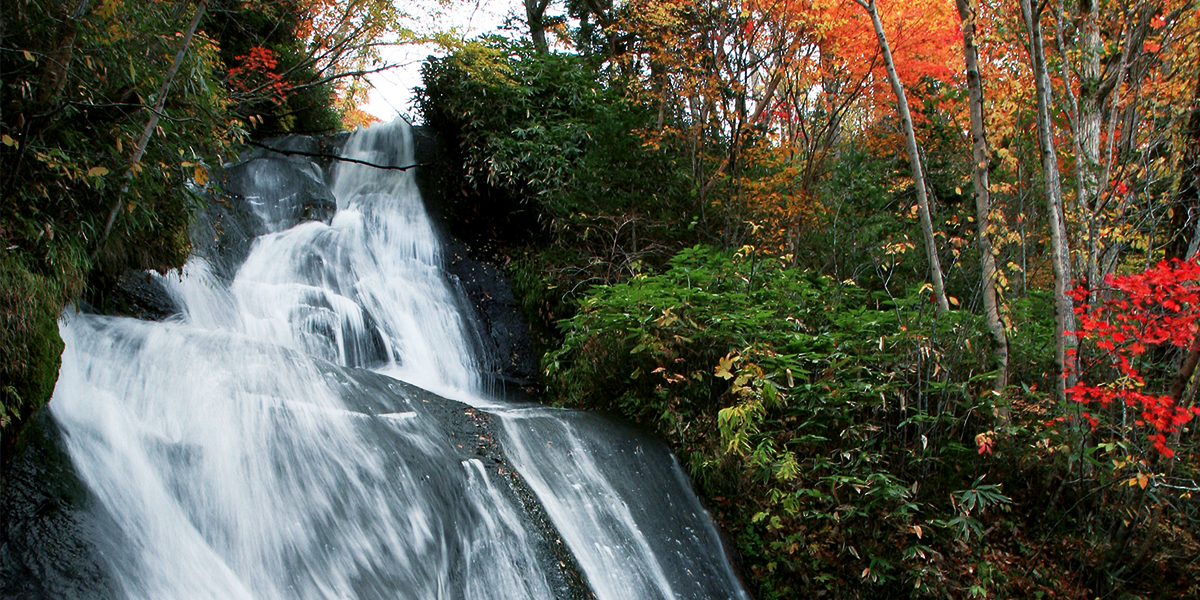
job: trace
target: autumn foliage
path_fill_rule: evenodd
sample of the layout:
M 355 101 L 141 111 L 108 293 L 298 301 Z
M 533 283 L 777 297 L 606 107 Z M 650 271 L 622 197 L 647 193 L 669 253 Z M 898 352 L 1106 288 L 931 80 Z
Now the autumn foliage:
M 265 95 L 272 101 L 280 105 L 286 98 L 287 92 L 291 87 L 277 71 L 278 62 L 272 50 L 259 46 L 253 46 L 246 55 L 236 56 L 237 66 L 228 69 L 230 85 L 234 90 L 246 95 L 257 94 Z
M 1115 404 L 1133 409 L 1137 415 L 1132 421 L 1135 428 L 1145 430 L 1155 449 L 1166 459 L 1176 454 L 1168 445 L 1167 436 L 1176 435 L 1182 426 L 1200 414 L 1200 408 L 1181 406 L 1179 398 L 1166 393 L 1153 393 L 1141 371 L 1146 364 L 1156 361 L 1147 355 L 1165 347 L 1189 351 L 1195 349 L 1197 333 L 1200 329 L 1200 267 L 1196 261 L 1175 260 L 1161 262 L 1140 273 L 1119 276 L 1109 275 L 1102 290 L 1089 290 L 1081 285 L 1074 290 L 1080 339 L 1090 341 L 1096 350 L 1095 354 L 1080 362 L 1085 379 L 1068 390 L 1069 399 L 1082 405 L 1108 410 Z M 1102 423 L 1096 414 L 1083 413 L 1094 430 Z M 1104 298 L 1088 304 L 1089 298 L 1097 296 Z

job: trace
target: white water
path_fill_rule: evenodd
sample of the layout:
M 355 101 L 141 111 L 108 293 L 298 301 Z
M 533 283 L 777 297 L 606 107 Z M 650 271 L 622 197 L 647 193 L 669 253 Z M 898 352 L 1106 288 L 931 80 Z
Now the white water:
M 331 185 L 339 209 L 330 224 L 307 222 L 285 229 L 270 166 L 254 168 L 264 192 L 250 199 L 269 233 L 258 239 L 231 283 L 216 276 L 203 259 L 194 259 L 181 274 L 163 277 L 182 314 L 162 323 L 80 314 L 67 314 L 60 329 L 67 346 L 52 408 L 78 472 L 121 531 L 120 552 L 104 557 L 126 598 L 470 598 L 552 598 L 563 594 L 557 570 L 537 548 L 554 543 L 532 530 L 499 471 L 463 454 L 430 407 L 442 401 L 387 379 L 393 377 L 492 412 L 504 432 L 503 448 L 554 523 L 599 599 L 744 597 L 722 553 L 715 533 L 675 463 L 658 445 L 642 454 L 642 438 L 587 415 L 508 407 L 481 394 L 480 371 L 459 299 L 441 272 L 439 244 L 410 174 L 342 162 Z M 409 128 L 397 123 L 352 135 L 342 154 L 377 164 L 413 164 Z

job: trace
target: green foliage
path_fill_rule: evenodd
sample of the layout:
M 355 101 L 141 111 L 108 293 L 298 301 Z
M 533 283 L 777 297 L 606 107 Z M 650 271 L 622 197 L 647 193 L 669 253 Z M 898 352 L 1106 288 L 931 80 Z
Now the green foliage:
M 111 282 L 127 269 L 152 269 L 164 272 L 182 265 L 190 252 L 189 228 L 201 195 L 214 184 L 208 165 L 220 164 L 232 145 L 245 137 L 249 113 L 261 112 L 263 97 L 231 90 L 228 60 L 243 47 L 270 45 L 276 50 L 298 104 L 274 103 L 262 131 L 276 131 L 295 126 L 326 128 L 336 125 L 328 85 L 299 89 L 297 82 L 316 78 L 297 36 L 296 3 L 208 2 L 207 19 L 186 46 L 184 32 L 198 7 L 188 3 L 50 0 L 45 2 L 6 2 L 0 5 L 0 202 L 0 313 L 3 319 L 0 335 L 0 447 L 7 458 L 23 420 L 50 399 L 62 346 L 56 320 L 63 307 L 79 298 L 90 282 Z M 139 158 L 137 152 L 153 110 L 161 102 L 162 109 Z M 178 67 L 162 99 L 164 84 L 173 66 Z
M 957 544 L 981 533 L 997 514 L 986 506 L 1008 503 L 997 485 L 978 482 L 975 433 L 995 426 L 985 355 L 973 351 L 972 340 L 985 339 L 976 316 L 955 311 L 936 320 L 924 294 L 913 294 L 875 306 L 881 295 L 794 267 L 747 246 L 733 253 L 698 247 L 680 252 L 661 275 L 640 275 L 625 283 L 594 288 L 579 304 L 578 314 L 563 322 L 563 346 L 547 355 L 543 365 L 558 398 L 573 405 L 614 410 L 655 427 L 677 448 L 699 486 L 737 540 L 739 549 L 764 598 L 789 597 L 822 589 L 839 596 L 846 586 L 863 586 L 863 596 L 890 596 L 897 583 L 923 594 L 947 593 Z M 948 497 L 942 490 L 963 490 Z
M 4 307 L 0 326 L 0 381 L 4 382 L 0 394 L 0 428 L 7 430 L 16 422 L 27 418 L 48 400 L 56 382 L 63 343 L 58 334 L 57 324 L 63 281 L 31 272 L 21 263 L 19 254 L 8 252 L 0 256 L 0 307 Z
M 542 349 L 557 344 L 556 320 L 574 313 L 574 299 L 592 285 L 617 282 L 663 264 L 676 251 L 700 239 L 695 223 L 700 210 L 679 155 L 645 144 L 638 132 L 654 121 L 651 110 L 626 98 L 622 80 L 598 69 L 592 58 L 561 54 L 539 54 L 530 46 L 497 39 L 466 43 L 446 58 L 429 60 L 422 68 L 425 85 L 419 96 L 419 106 L 426 123 L 440 133 L 450 152 L 450 186 L 441 207 L 454 234 L 472 246 L 506 260 L 515 289 Z
M 570 254 L 552 259 L 561 266 L 569 264 L 588 273 L 571 276 L 575 281 L 615 281 L 636 273 L 644 261 L 662 262 L 690 235 L 686 225 L 698 210 L 687 190 L 686 177 L 670 153 L 645 146 L 636 131 L 651 121 L 649 110 L 624 98 L 621 83 L 600 72 L 588 58 L 561 54 L 538 54 L 529 46 L 495 39 L 468 43 L 444 59 L 432 59 L 423 66 L 424 87 L 418 100 L 424 120 L 451 142 L 463 189 L 448 193 L 459 220 L 499 234 L 501 244 L 525 243 L 532 238 L 549 239 L 556 252 Z M 488 213 L 469 215 L 463 207 L 476 207 L 487 197 Z M 495 222 L 516 224 L 506 233 Z M 466 231 L 468 240 L 479 236 Z
M 847 147 L 833 165 L 819 192 L 824 210 L 807 242 L 796 255 L 803 264 L 830 274 L 840 280 L 853 279 L 861 285 L 894 277 L 902 277 L 904 281 L 921 281 L 926 268 L 920 260 L 920 233 L 915 218 L 904 220 L 904 208 L 892 189 L 894 182 L 907 167 L 898 157 L 880 158 L 861 148 Z

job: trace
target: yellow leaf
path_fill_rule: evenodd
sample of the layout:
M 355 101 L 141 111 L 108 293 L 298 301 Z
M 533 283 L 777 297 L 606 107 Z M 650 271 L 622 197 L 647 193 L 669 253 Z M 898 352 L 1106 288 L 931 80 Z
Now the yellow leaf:
M 957 298 L 952 296 L 948 296 L 948 301 L 951 305 L 955 306 L 959 306 L 960 302 Z
M 955 192 L 956 194 L 960 195 L 962 194 L 962 190 L 961 187 L 957 186 L 956 185 Z
M 201 165 L 197 165 L 194 170 L 194 178 L 197 185 L 203 186 L 207 183 L 208 179 L 208 175 L 206 169 Z
M 86 176 L 91 177 L 98 177 L 103 176 L 109 173 L 109 171 L 106 167 L 102 166 L 97 166 L 90 168 Z
M 19 147 L 19 144 L 11 137 L 7 134 L 3 134 L 0 138 L 0 142 L 7 146 L 15 148 Z
M 25 57 L 27 61 L 33 62 L 36 61 L 35 57 L 27 50 L 23 50 L 24 57 Z
M 1137 482 L 1141 489 L 1145 489 L 1150 479 L 1144 474 L 1139 474 L 1137 478 Z
M 919 525 L 914 525 L 911 529 L 916 535 L 919 539 L 921 539 L 923 534 L 922 529 Z
M 733 366 L 733 359 L 728 355 L 720 359 L 719 364 L 715 369 L 713 373 L 717 376 L 727 380 L 733 378 L 731 370 Z

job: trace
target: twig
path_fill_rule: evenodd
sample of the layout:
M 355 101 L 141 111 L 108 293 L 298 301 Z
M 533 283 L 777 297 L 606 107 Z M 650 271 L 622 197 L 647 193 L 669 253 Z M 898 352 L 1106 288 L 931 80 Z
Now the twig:
M 358 159 L 348 158 L 326 153 L 317 153 L 294 150 L 287 150 L 275 148 L 252 140 L 247 142 L 250 145 L 283 155 L 294 155 L 315 158 L 326 158 L 349 163 L 359 164 L 379 169 L 405 171 L 419 167 L 428 166 L 434 163 L 417 163 L 405 166 L 396 166 L 382 165 Z

